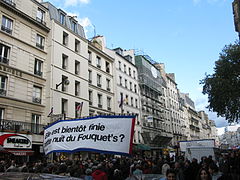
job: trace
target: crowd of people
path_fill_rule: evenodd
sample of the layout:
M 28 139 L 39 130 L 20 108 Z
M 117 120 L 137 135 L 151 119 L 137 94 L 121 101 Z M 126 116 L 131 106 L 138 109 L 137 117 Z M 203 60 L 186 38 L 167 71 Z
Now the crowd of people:
M 25 162 L 21 164 L 17 164 L 15 160 L 4 160 L 0 161 L 0 172 L 11 172 L 15 171 L 19 172 L 40 173 L 46 173 L 77 177 L 87 180 L 121 180 L 130 179 L 137 180 L 143 179 L 143 175 L 150 174 L 158 174 L 162 176 L 154 180 L 220 180 L 236 180 L 240 179 L 240 151 L 236 151 L 228 154 L 224 154 L 219 157 L 218 160 L 213 160 L 212 156 L 202 157 L 200 162 L 196 159 L 188 160 L 181 156 L 171 158 L 167 156 L 155 158 L 147 157 L 114 157 L 101 156 L 96 159 L 88 159 L 75 161 L 67 159 L 63 161 L 46 162 L 45 160 L 36 162 Z

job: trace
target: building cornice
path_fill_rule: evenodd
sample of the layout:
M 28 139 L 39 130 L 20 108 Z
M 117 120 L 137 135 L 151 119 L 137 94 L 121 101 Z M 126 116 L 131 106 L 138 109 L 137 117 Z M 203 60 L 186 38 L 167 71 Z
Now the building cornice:
M 1 6 L 17 15 L 17 16 L 21 17 L 26 20 L 30 22 L 43 30 L 47 32 L 51 31 L 50 30 L 48 27 L 41 23 L 36 20 L 23 12 L 13 6 L 8 3 L 1 0 L 0 3 Z

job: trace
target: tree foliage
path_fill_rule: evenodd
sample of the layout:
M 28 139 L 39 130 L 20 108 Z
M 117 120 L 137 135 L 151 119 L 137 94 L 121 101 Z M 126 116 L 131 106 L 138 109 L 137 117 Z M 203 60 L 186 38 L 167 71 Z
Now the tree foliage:
M 237 41 L 235 44 L 226 45 L 220 54 L 219 59 L 215 62 L 214 73 L 211 75 L 206 75 L 204 79 L 200 81 L 200 84 L 203 84 L 203 89 L 202 93 L 208 95 L 208 102 L 209 104 L 207 108 L 211 111 L 216 112 L 218 116 L 225 117 L 228 122 L 231 123 L 236 122 L 240 122 L 240 45 Z

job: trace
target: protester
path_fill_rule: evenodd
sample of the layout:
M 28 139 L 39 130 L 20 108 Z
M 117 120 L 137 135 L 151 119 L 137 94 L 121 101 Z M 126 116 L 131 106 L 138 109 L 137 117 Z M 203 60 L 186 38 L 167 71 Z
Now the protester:
M 198 175 L 197 176 L 196 180 L 211 180 L 212 179 L 210 174 L 208 170 L 205 168 L 201 168 L 199 171 Z

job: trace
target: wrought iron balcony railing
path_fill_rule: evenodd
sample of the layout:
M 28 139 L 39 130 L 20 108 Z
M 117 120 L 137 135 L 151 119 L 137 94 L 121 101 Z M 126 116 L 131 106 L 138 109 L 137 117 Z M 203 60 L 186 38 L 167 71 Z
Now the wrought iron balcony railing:
M 5 58 L 7 57 L 0 56 L 0 63 L 3 63 L 8 65 L 9 63 L 9 59 Z
M 43 134 L 43 129 L 46 125 L 31 123 L 19 121 L 12 120 L 0 119 L 0 131 L 4 131 L 19 132 L 25 132 L 31 134 Z

